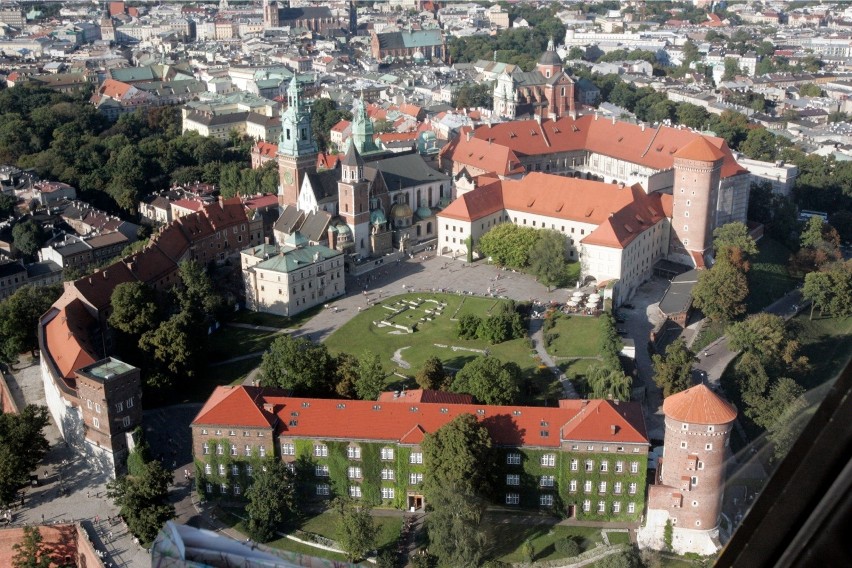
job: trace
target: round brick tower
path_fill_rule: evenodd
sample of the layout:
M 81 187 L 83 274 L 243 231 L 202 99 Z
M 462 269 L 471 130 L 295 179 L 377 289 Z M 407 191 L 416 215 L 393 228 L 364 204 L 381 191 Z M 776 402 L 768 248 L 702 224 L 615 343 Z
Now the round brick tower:
M 737 414 L 736 409 L 706 386 L 701 384 L 666 398 L 663 404 L 665 420 L 664 454 L 658 473 L 658 484 L 672 488 L 667 507 L 672 522 L 678 529 L 711 530 L 718 527 L 724 490 L 726 449 L 729 443 L 730 432 Z
M 715 224 L 720 176 L 724 154 L 704 136 L 699 136 L 674 153 L 673 213 L 671 224 L 670 256 L 676 256 L 678 261 L 697 267 L 705 267 L 704 256 L 712 248 L 712 234 Z

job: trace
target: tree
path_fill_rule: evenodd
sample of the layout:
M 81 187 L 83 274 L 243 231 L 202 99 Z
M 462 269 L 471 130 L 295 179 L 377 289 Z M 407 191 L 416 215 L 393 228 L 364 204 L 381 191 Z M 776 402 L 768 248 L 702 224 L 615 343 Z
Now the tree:
M 480 498 L 455 492 L 450 489 L 443 489 L 434 493 L 429 501 L 433 510 L 426 518 L 426 526 L 429 539 L 429 552 L 440 558 L 440 565 L 464 568 L 475 568 L 481 566 L 487 542 L 487 536 L 481 525 L 486 503 Z
M 158 314 L 159 308 L 152 288 L 140 280 L 131 282 L 118 284 L 114 289 L 111 296 L 111 304 L 112 312 L 109 317 L 108 321 L 111 326 L 123 332 L 134 336 L 138 336 L 157 327 L 159 321 Z
M 824 240 L 824 232 L 826 227 L 826 223 L 822 217 L 814 215 L 809 218 L 802 230 L 800 234 L 800 243 L 802 247 L 817 248 L 823 244 Z
M 378 529 L 371 514 L 369 506 L 362 502 L 356 502 L 348 498 L 339 497 L 335 501 L 333 506 L 337 514 L 337 542 L 346 554 L 349 561 L 352 562 L 364 558 L 375 546 Z
M 38 527 L 24 526 L 22 541 L 12 545 L 15 555 L 12 559 L 12 568 L 49 568 L 54 563 L 61 564 L 61 560 L 51 558 L 50 551 L 43 543 L 43 538 Z
M 355 385 L 359 377 L 358 372 L 358 358 L 351 354 L 344 352 L 340 352 L 334 359 L 333 363 L 335 379 L 335 385 L 334 389 L 336 394 L 345 398 L 356 398 L 357 394 L 355 389 Z
M 126 523 L 130 532 L 144 543 L 151 543 L 165 522 L 175 516 L 174 506 L 168 501 L 168 487 L 172 477 L 171 473 L 163 468 L 158 460 L 146 463 L 142 474 L 137 476 L 122 476 L 107 484 L 107 494 L 120 508 L 120 512 Z
M 432 356 L 425 361 L 423 366 L 417 374 L 415 378 L 420 388 L 430 390 L 439 390 L 445 387 L 448 378 L 442 364 L 441 360 L 436 357 Z
M 730 57 L 726 57 L 724 61 L 724 71 L 722 77 L 722 81 L 728 81 L 734 79 L 737 74 L 741 73 L 739 66 L 738 60 Z
M 808 83 L 799 87 L 799 95 L 806 97 L 820 97 L 822 94 L 822 89 L 817 85 L 813 83 Z
M 426 499 L 431 502 L 436 493 L 446 490 L 465 495 L 485 497 L 491 493 L 494 485 L 492 474 L 495 458 L 492 448 L 491 438 L 485 426 L 477 420 L 474 415 L 465 413 L 457 416 L 433 433 L 427 433 L 422 444 L 425 470 L 431 472 L 425 479 L 423 488 Z
M 20 251 L 29 256 L 34 256 L 39 250 L 47 239 L 47 236 L 39 223 L 31 218 L 25 221 L 15 224 L 12 230 L 13 243 Z
M 689 103 L 682 103 L 677 106 L 676 114 L 677 122 L 695 129 L 702 129 L 707 126 L 709 118 L 709 113 L 702 107 Z
M 753 352 L 770 373 L 793 367 L 799 369 L 805 368 L 807 364 L 807 357 L 797 355 L 800 345 L 797 339 L 794 324 L 786 321 L 780 316 L 764 312 L 749 316 L 746 320 L 734 324 L 728 330 L 729 343 L 732 350 Z
M 716 132 L 717 136 L 722 137 L 727 142 L 728 146 L 734 149 L 738 149 L 747 136 L 749 131 L 749 125 L 748 118 L 744 115 L 735 111 L 727 110 L 718 116 L 713 116 L 710 120 L 710 126 L 712 130 Z
M 520 370 L 516 363 L 510 362 L 504 364 L 499 359 L 489 356 L 480 356 L 466 364 L 457 373 L 449 389 L 455 392 L 468 393 L 481 403 L 492 405 L 501 405 L 512 404 L 520 392 Z
M 802 291 L 803 298 L 811 302 L 811 307 L 809 320 L 813 319 L 814 308 L 819 306 L 821 314 L 824 314 L 830 305 L 833 298 L 833 282 L 830 273 L 820 271 L 806 274 Z
M 276 386 L 305 394 L 324 394 L 332 390 L 329 380 L 332 360 L 324 344 L 316 344 L 304 338 L 295 339 L 288 335 L 283 335 L 275 340 L 263 356 L 261 365 L 262 373 L 262 385 L 267 386 Z
M 477 337 L 488 342 L 493 345 L 524 336 L 524 329 L 521 316 L 517 312 L 509 314 L 494 314 L 480 321 L 479 327 L 477 329 Z
M 765 128 L 755 128 L 748 131 L 748 133 L 740 148 L 743 154 L 755 160 L 768 161 L 773 161 L 777 158 L 779 146 L 778 137 Z
M 338 108 L 336 102 L 330 99 L 319 98 L 315 100 L 311 107 L 311 126 L 313 137 L 316 141 L 320 150 L 324 151 L 330 147 L 330 131 L 332 127 L 342 120 L 352 120 L 352 112 Z
M 566 243 L 565 237 L 558 231 L 546 229 L 539 231 L 538 239 L 530 251 L 530 269 L 540 282 L 548 287 L 564 285 L 567 278 Z
M 538 239 L 538 230 L 531 227 L 518 226 L 511 223 L 504 223 L 496 226 L 482 236 L 479 241 L 478 248 L 483 255 L 490 258 L 496 265 L 519 269 L 526 268 L 529 264 L 530 251 Z
M 476 339 L 478 332 L 482 319 L 474 314 L 468 313 L 462 315 L 459 319 L 456 328 L 457 336 L 461 339 Z
M 165 321 L 157 328 L 144 333 L 139 339 L 139 348 L 151 358 L 159 368 L 167 372 L 170 376 L 169 384 L 173 383 L 173 378 L 180 377 L 194 377 L 202 364 L 204 343 L 198 341 L 197 327 L 185 312 L 179 312 Z
M 26 285 L 16 290 L 14 294 L 0 303 L 0 360 L 10 364 L 17 362 L 19 354 L 25 351 L 34 352 L 38 347 L 38 339 L 37 334 L 39 318 L 49 310 L 51 305 L 58 299 L 62 292 L 62 287 L 57 285 L 43 286 Z
M 627 550 L 623 550 L 613 554 L 604 557 L 596 563 L 596 568 L 641 568 L 641 562 L 635 550 L 631 548 Z
M 731 321 L 744 314 L 746 310 L 745 301 L 748 295 L 748 282 L 744 273 L 734 265 L 728 257 L 723 255 L 717 259 L 716 264 L 709 270 L 702 271 L 692 292 L 693 303 L 695 307 L 701 310 L 704 315 L 714 320 L 726 322 Z
M 249 534 L 254 541 L 265 542 L 273 539 L 276 531 L 283 527 L 297 512 L 297 503 L 295 495 L 295 478 L 294 474 L 283 461 L 270 458 L 264 462 L 264 466 L 254 473 L 251 486 L 247 489 L 245 495 L 248 502 L 245 508 L 249 517 L 248 526 Z
M 562 555 L 569 558 L 573 558 L 580 554 L 581 550 L 580 544 L 575 536 L 567 536 L 556 541 L 555 546 L 556 550 Z
M 631 392 L 632 383 L 632 379 L 620 370 L 612 370 L 608 369 L 602 365 L 594 365 L 587 371 L 586 380 L 590 389 L 590 397 L 597 399 L 605 399 L 621 401 L 629 401 Z
M 366 350 L 359 359 L 357 369 L 358 378 L 355 383 L 355 390 L 358 396 L 362 400 L 376 400 L 384 388 L 386 372 L 383 367 L 379 356 L 373 352 Z
M 19 414 L 5 413 L 0 415 L 0 505 L 7 506 L 15 500 L 18 489 L 29 481 L 29 474 L 41 461 L 50 447 L 42 431 L 49 423 L 47 408 L 42 406 L 28 405 Z
M 697 359 L 687 347 L 683 338 L 678 338 L 665 349 L 665 357 L 658 354 L 651 356 L 654 369 L 654 383 L 663 390 L 663 396 L 667 397 L 687 389 L 693 385 L 691 374 L 692 366 Z
M 784 458 L 802 431 L 809 417 L 807 412 L 809 406 L 804 394 L 804 389 L 790 378 L 781 378 L 772 386 L 766 405 L 766 419 L 770 422 L 764 422 L 767 432 L 767 436 L 773 447 L 773 459 L 779 460 Z
M 615 371 L 622 372 L 623 370 L 619 357 L 623 344 L 617 332 L 615 319 L 611 312 L 605 312 L 599 319 L 601 328 L 600 343 L 601 356 L 604 366 L 607 371 Z
M 223 307 L 223 300 L 214 290 L 213 284 L 204 266 L 196 260 L 182 261 L 179 266 L 181 282 L 181 286 L 174 287 L 176 298 L 182 312 L 187 313 L 193 321 L 205 327 L 216 318 Z
M 11 217 L 15 215 L 17 201 L 18 201 L 16 197 L 5 193 L 0 193 L 0 218 L 6 218 Z
M 740 222 L 734 222 L 717 227 L 713 232 L 713 244 L 717 255 L 727 255 L 730 261 L 737 257 L 739 253 L 746 255 L 746 258 L 751 255 L 756 255 L 758 251 L 756 243 L 749 233 L 748 229 L 744 223 Z

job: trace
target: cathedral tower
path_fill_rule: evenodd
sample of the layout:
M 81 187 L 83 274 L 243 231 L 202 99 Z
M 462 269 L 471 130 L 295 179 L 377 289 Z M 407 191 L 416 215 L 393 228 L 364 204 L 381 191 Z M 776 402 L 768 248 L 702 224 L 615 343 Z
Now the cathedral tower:
M 310 113 L 308 107 L 302 99 L 296 75 L 294 75 L 287 90 L 288 106 L 281 118 L 282 130 L 278 143 L 279 183 L 279 205 L 297 205 L 300 188 L 306 173 L 310 171 L 315 171 L 318 151 L 312 135 Z
M 371 255 L 370 239 L 370 223 L 369 184 L 364 175 L 364 160 L 360 155 L 353 140 L 350 140 L 347 151 L 341 163 L 341 179 L 338 184 L 339 215 L 349 228 L 353 236 L 354 252 L 364 258 Z
M 673 210 L 669 254 L 672 260 L 696 267 L 705 267 L 705 256 L 712 250 L 712 234 L 715 227 L 716 212 L 721 170 L 724 154 L 704 136 L 699 136 L 675 153 L 674 161 Z
M 275 0 L 264 0 L 263 5 L 264 28 L 275 28 L 279 27 L 280 23 L 279 7 Z
M 380 151 L 374 140 L 374 126 L 367 114 L 363 98 L 355 98 L 355 105 L 353 109 L 353 117 L 351 127 L 351 138 L 354 142 L 358 151 L 362 156 Z

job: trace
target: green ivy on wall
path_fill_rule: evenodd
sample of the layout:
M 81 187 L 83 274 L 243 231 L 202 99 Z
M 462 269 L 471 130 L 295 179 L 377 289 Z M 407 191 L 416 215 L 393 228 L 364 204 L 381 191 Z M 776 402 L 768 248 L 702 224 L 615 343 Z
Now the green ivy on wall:
M 408 504 L 407 494 L 408 490 L 409 475 L 411 471 L 410 457 L 412 448 L 404 446 L 398 446 L 395 453 L 396 461 L 395 495 L 394 506 L 399 509 L 406 509 Z

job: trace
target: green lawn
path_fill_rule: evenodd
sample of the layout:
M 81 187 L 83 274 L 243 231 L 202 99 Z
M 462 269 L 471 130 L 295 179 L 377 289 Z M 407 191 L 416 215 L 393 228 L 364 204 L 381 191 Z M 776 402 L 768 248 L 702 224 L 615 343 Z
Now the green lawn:
M 266 350 L 278 334 L 274 332 L 253 330 L 249 329 L 225 326 L 209 336 L 209 359 L 213 362 L 227 360 L 234 357 Z
M 518 339 L 495 345 L 479 340 L 460 340 L 455 335 L 456 321 L 451 320 L 467 313 L 473 313 L 483 318 L 488 316 L 503 300 L 446 294 L 414 293 L 391 298 L 360 313 L 326 339 L 325 343 L 331 353 L 346 352 L 359 355 L 368 349 L 379 356 L 388 371 L 398 368 L 392 360 L 395 350 L 406 348 L 401 353 L 401 358 L 412 366 L 407 369 L 398 369 L 401 373 L 411 376 L 415 375 L 429 356 L 437 356 L 446 368 L 458 370 L 481 353 L 462 350 L 453 351 L 452 347 L 483 350 L 488 349 L 492 355 L 504 361 L 515 361 L 527 377 L 533 377 L 537 369 L 525 339 Z M 432 309 L 437 305 L 426 301 L 418 309 L 409 309 L 393 317 L 393 323 L 409 327 L 415 322 L 419 326 L 414 334 L 394 333 L 395 329 L 390 327 L 379 328 L 372 322 L 384 320 L 388 321 L 393 312 L 383 306 L 394 306 L 403 299 L 416 300 L 417 298 L 438 300 L 447 304 L 441 315 L 428 322 L 418 321 L 425 316 L 425 309 Z M 438 348 L 435 344 L 447 346 Z
M 623 532 L 607 532 L 607 538 L 611 545 L 623 544 L 627 544 L 630 542 L 629 533 Z
M 381 549 L 396 542 L 399 536 L 402 525 L 402 517 L 398 516 L 374 516 L 374 521 L 378 528 L 378 533 L 376 541 L 376 548 Z M 336 539 L 337 527 L 337 515 L 331 511 L 326 511 L 304 521 L 300 528 L 303 531 L 320 535 L 333 540 Z
M 599 355 L 600 337 L 600 318 L 583 316 L 567 316 L 563 315 L 558 317 L 555 327 L 547 333 L 557 333 L 558 335 L 547 350 L 549 355 L 559 357 L 595 357 Z
M 807 356 L 811 365 L 811 369 L 807 376 L 799 380 L 803 387 L 810 389 L 818 386 L 828 380 L 833 380 L 844 366 L 852 355 L 852 317 L 840 318 L 822 318 L 815 316 L 813 321 L 808 320 L 809 309 L 793 319 L 800 327 L 798 338 L 802 346 L 801 353 Z
M 297 542 L 285 537 L 266 543 L 267 546 L 292 553 L 343 562 L 347 561 L 346 556 L 340 553 L 336 553 Z
M 748 313 L 756 313 L 781 297 L 796 286 L 797 281 L 789 275 L 787 269 L 788 261 L 791 251 L 779 242 L 764 236 L 758 243 L 759 254 L 753 260 L 748 274 L 749 294 L 747 301 Z
M 690 348 L 693 353 L 698 353 L 711 343 L 720 337 L 725 334 L 725 326 L 723 322 L 711 320 L 706 320 Z
M 542 524 L 525 523 L 525 518 L 519 517 L 516 524 L 509 515 L 498 519 L 495 515 L 486 515 L 483 523 L 485 532 L 488 536 L 487 557 L 510 563 L 525 562 L 521 547 L 526 540 L 531 540 L 535 551 L 535 561 L 553 560 L 563 558 L 556 550 L 555 545 L 557 541 L 574 535 L 580 539 L 582 552 L 602 542 L 600 528 L 590 527 L 573 527 L 556 525 L 556 520 Z
M 285 329 L 288 328 L 299 328 L 323 309 L 322 306 L 316 306 L 292 317 L 288 317 L 271 314 L 256 312 L 249 310 L 241 310 L 234 315 L 231 321 L 235 323 L 240 323 Z

